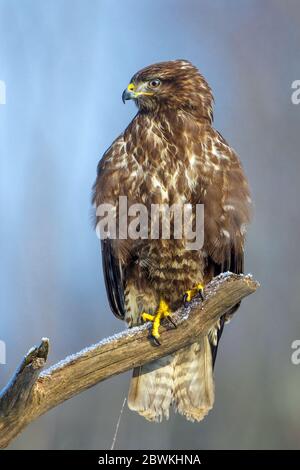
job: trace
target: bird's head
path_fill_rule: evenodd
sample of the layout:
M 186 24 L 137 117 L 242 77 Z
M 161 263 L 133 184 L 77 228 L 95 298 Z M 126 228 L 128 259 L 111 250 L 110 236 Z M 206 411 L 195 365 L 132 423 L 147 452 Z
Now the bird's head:
M 211 90 L 208 84 L 197 68 L 188 61 L 184 60 L 174 60 L 151 65 L 137 72 L 132 78 L 128 86 L 124 91 L 122 97 L 124 104 L 126 100 L 134 99 L 139 109 L 145 111 L 152 111 L 161 109 L 176 110 L 184 109 L 190 112 L 196 113 L 200 116 L 205 117 L 212 121 L 212 114 L 213 98 Z

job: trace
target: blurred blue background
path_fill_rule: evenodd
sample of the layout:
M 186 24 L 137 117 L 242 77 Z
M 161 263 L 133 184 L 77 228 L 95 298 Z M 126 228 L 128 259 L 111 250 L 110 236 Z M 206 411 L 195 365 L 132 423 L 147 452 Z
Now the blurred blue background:
M 300 107 L 291 103 L 291 83 L 299 78 L 300 3 L 296 0 L 143 0 L 139 2 L 128 0 L 0 0 L 0 80 L 5 80 L 7 89 L 6 105 L 0 106 L 0 256 L 0 338 L 7 344 L 7 365 L 0 365 L 0 387 L 5 384 L 27 349 L 46 335 L 51 341 L 49 364 L 125 327 L 109 311 L 103 284 L 99 243 L 92 229 L 90 195 L 98 161 L 104 151 L 135 115 L 133 104 L 122 105 L 121 94 L 131 76 L 142 67 L 158 61 L 180 58 L 190 59 L 207 78 L 215 94 L 215 125 L 240 155 L 250 182 L 255 203 L 255 215 L 248 238 L 245 270 L 253 272 L 262 284 L 260 291 L 244 301 L 240 310 L 223 335 L 216 367 L 216 405 L 203 423 L 193 424 L 173 415 L 168 423 L 152 424 L 126 409 L 122 418 L 116 448 L 196 448 L 300 448 L 300 367 L 291 364 L 291 342 L 300 338 L 299 173 L 299 137 Z M 105 382 L 61 405 L 29 426 L 9 448 L 16 449 L 102 449 L 110 447 L 122 402 L 127 393 L 129 373 Z

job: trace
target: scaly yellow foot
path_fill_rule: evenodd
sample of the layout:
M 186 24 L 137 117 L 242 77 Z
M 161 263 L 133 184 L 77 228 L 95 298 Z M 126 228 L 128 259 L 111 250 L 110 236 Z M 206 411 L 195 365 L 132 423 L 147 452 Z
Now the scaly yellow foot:
M 196 285 L 196 286 L 189 290 L 185 291 L 184 296 L 184 302 L 191 302 L 194 297 L 199 296 L 202 300 L 203 302 L 204 298 L 203 293 L 204 288 L 203 284 L 200 283 Z
M 162 319 L 166 318 L 176 327 L 175 323 L 174 323 L 170 317 L 171 315 L 171 311 L 168 305 L 164 300 L 160 300 L 159 306 L 155 315 L 153 315 L 146 313 L 142 313 L 141 317 L 143 321 L 150 321 L 153 323 L 152 328 L 151 334 L 157 344 L 161 344 L 160 343 L 158 339 L 160 336 L 159 331 L 159 327 L 161 323 Z

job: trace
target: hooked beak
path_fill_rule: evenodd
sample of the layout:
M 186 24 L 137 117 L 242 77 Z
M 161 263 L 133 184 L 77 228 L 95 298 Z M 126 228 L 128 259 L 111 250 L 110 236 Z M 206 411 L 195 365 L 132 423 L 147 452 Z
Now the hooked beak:
M 123 103 L 125 104 L 125 101 L 128 100 L 134 99 L 136 97 L 135 88 L 136 88 L 134 84 L 132 83 L 130 83 L 127 88 L 123 91 L 122 98 Z

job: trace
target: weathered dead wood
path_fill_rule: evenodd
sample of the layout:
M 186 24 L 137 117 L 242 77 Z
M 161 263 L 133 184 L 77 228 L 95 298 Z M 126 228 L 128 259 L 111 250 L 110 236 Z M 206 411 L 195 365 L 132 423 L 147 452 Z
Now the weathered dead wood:
M 4 448 L 31 422 L 44 413 L 73 396 L 114 375 L 118 374 L 166 355 L 194 342 L 199 337 L 205 335 L 217 320 L 229 309 L 243 298 L 254 292 L 259 284 L 249 275 L 238 275 L 227 273 L 216 277 L 205 289 L 205 299 L 203 303 L 198 299 L 193 300 L 190 304 L 179 309 L 172 317 L 179 328 L 174 328 L 168 323 L 161 327 L 161 346 L 155 346 L 149 338 L 149 323 L 127 330 L 104 340 L 69 357 L 41 373 L 47 358 L 49 343 L 48 339 L 43 339 L 40 345 L 30 350 L 23 360 L 12 379 L 0 394 L 0 447 Z

